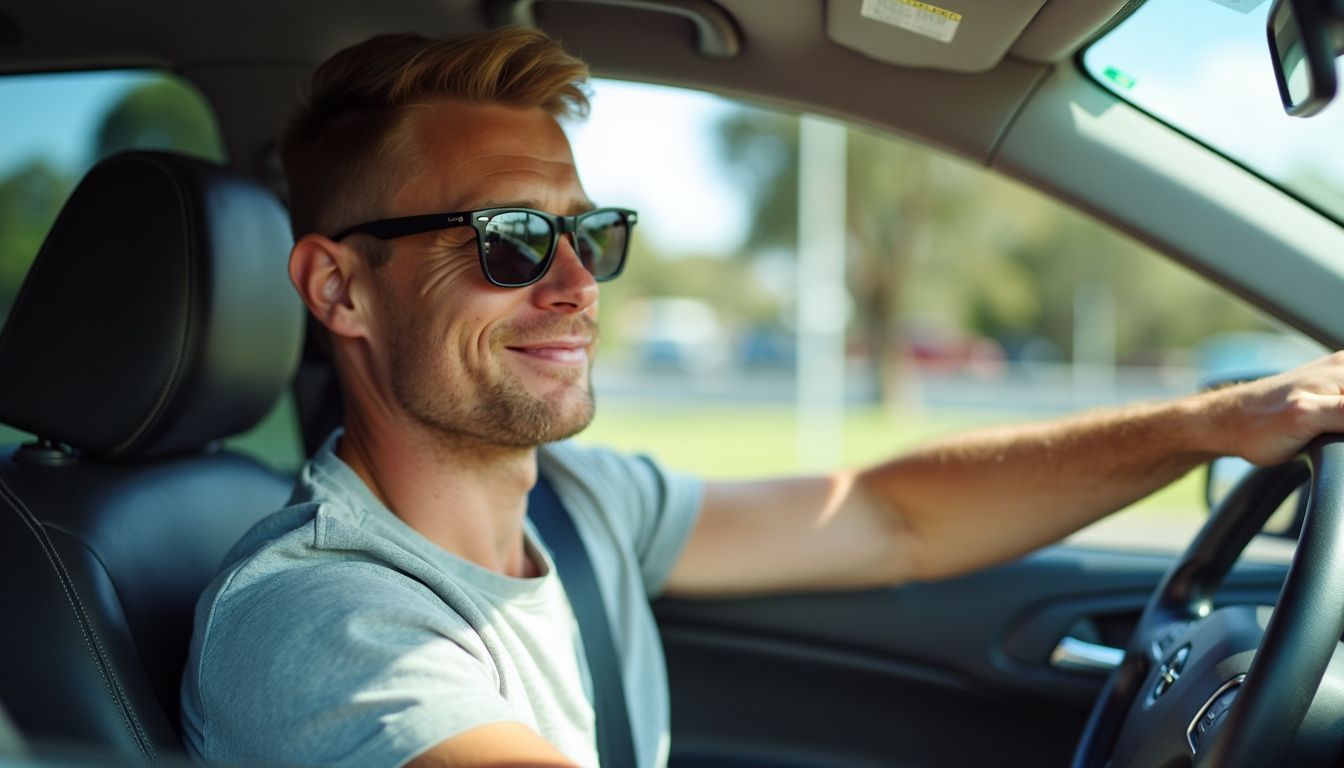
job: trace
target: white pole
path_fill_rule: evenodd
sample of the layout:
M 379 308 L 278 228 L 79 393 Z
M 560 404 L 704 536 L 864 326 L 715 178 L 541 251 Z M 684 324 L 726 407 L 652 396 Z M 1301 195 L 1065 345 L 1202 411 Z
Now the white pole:
M 838 123 L 805 115 L 800 119 L 799 199 L 796 320 L 797 330 L 796 408 L 798 417 L 797 456 L 799 468 L 805 471 L 830 469 L 840 462 L 843 436 L 844 382 L 845 363 L 844 338 L 848 300 L 845 289 L 846 213 L 846 129 Z
M 1109 285 L 1098 280 L 1089 280 L 1079 284 L 1075 289 L 1073 327 L 1073 394 L 1075 409 L 1113 403 L 1116 398 L 1116 310 L 1114 294 Z

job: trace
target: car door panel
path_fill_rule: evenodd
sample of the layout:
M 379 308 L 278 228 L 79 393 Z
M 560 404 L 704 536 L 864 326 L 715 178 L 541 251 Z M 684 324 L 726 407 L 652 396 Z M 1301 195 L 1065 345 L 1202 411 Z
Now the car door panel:
M 1092 631 L 1090 640 L 1119 644 L 1172 559 L 1168 557 L 1057 546 L 1007 564 L 956 579 L 859 592 L 703 601 L 661 600 L 656 607 L 667 652 L 673 700 L 673 764 L 677 766 L 727 765 L 912 766 L 1004 764 L 1064 765 L 1106 675 L 1056 669 L 1049 665 L 1050 652 L 1064 635 Z M 1273 603 L 1287 569 L 1284 565 L 1241 563 L 1227 580 L 1218 602 Z

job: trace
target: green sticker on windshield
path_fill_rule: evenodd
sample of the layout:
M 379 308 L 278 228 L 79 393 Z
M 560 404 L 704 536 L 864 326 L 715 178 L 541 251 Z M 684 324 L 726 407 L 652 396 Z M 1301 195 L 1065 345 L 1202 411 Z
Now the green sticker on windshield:
M 1104 71 L 1104 76 L 1120 87 L 1127 90 L 1133 88 L 1136 82 L 1134 78 L 1115 67 L 1107 67 Z

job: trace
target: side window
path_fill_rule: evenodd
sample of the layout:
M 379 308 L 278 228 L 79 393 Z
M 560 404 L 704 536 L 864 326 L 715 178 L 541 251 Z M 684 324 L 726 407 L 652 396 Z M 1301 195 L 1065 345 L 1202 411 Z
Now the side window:
M 570 128 L 580 173 L 591 199 L 640 211 L 630 262 L 621 278 L 602 288 L 602 347 L 596 369 L 597 418 L 580 439 L 653 454 L 671 466 L 718 478 L 762 476 L 867 464 L 937 436 L 984 425 L 1049 418 L 1079 409 L 1190 393 L 1216 377 L 1288 367 L 1313 356 L 1319 349 L 1174 262 L 1016 182 L 917 146 L 867 131 L 670 89 L 598 82 L 591 121 Z M 1077 536 L 1089 545 L 1137 549 L 1180 549 L 1204 518 L 1203 472 L 1198 472 Z
M 128 149 L 164 149 L 194 155 L 218 162 L 225 160 L 223 144 L 213 112 L 201 94 L 187 82 L 168 73 L 136 70 L 23 75 L 0 78 L 0 103 L 7 105 L 0 120 L 0 324 L 4 321 L 25 276 L 63 204 L 83 176 L 100 158 Z M 300 442 L 288 395 L 258 427 L 237 439 L 242 447 L 280 468 L 297 467 Z M 0 424 L 0 446 L 30 437 Z

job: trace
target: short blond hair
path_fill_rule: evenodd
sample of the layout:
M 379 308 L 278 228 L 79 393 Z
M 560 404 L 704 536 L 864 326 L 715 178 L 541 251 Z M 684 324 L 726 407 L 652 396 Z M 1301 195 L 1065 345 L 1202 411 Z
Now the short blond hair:
M 556 118 L 582 118 L 588 113 L 587 65 L 565 52 L 559 43 L 538 31 L 517 27 L 506 27 L 468 36 L 434 39 L 411 33 L 382 35 L 338 52 L 316 69 L 282 138 L 280 152 L 288 184 L 291 221 L 295 237 L 314 232 L 329 235 L 342 228 L 381 217 L 408 160 L 405 147 L 394 139 L 409 106 L 438 98 L 544 109 Z

